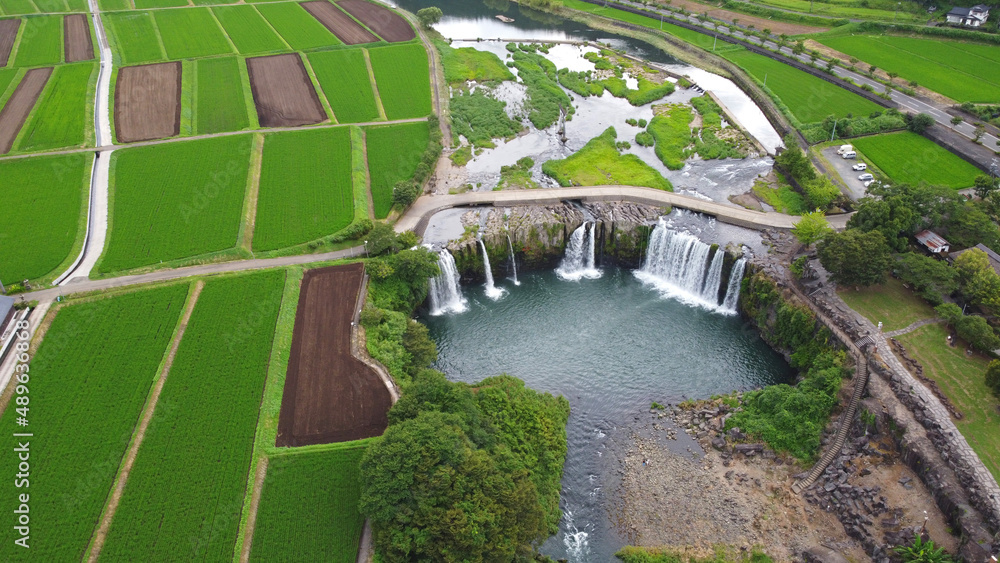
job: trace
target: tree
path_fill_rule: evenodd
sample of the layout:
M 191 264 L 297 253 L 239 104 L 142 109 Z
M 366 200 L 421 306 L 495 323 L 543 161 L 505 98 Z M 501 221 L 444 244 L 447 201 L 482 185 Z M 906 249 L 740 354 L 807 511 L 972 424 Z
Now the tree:
M 864 232 L 856 229 L 849 229 L 841 233 L 828 235 L 818 246 L 820 262 L 830 274 L 830 278 L 839 285 L 854 286 L 867 286 L 884 283 L 885 275 L 891 263 L 891 252 L 881 233 L 877 231 Z
M 868 71 L 869 76 L 874 76 L 875 71 L 877 67 L 874 65 L 870 65 Z
M 953 126 L 957 126 L 963 122 L 963 121 L 962 117 L 956 116 L 951 119 L 951 123 Z
M 828 177 L 824 176 L 818 176 L 812 180 L 805 182 L 802 186 L 806 202 L 810 208 L 821 210 L 827 210 L 841 195 L 840 189 L 832 183 Z
M 400 249 L 396 246 L 396 234 L 392 226 L 383 222 L 376 222 L 367 235 L 365 247 L 369 256 L 377 256 L 387 252 L 395 252 Z
M 980 351 L 987 352 L 1000 348 L 1000 340 L 988 323 L 983 317 L 970 315 L 967 315 L 960 318 L 955 328 L 958 336 Z
M 411 204 L 420 195 L 420 186 L 412 180 L 403 180 L 396 183 L 393 189 L 392 199 L 393 205 L 399 205 L 404 208 Z
M 988 388 L 992 391 L 995 396 L 1000 396 L 1000 360 L 992 360 L 989 364 L 985 376 L 985 382 Z
M 963 294 L 974 303 L 994 311 L 1000 310 L 1000 278 L 993 269 L 986 253 L 976 248 L 973 248 L 964 252 L 955 259 L 954 267 L 957 272 L 960 285 Z
M 808 248 L 814 243 L 821 240 L 833 231 L 822 212 L 813 212 L 804 214 L 801 218 L 794 226 L 792 232 L 798 240 Z
M 805 50 L 805 45 L 803 40 L 798 40 L 793 47 L 793 54 L 798 55 L 802 54 Z
M 907 184 L 888 187 L 877 185 L 869 188 L 868 195 L 860 201 L 855 214 L 848 223 L 849 228 L 856 228 L 866 232 L 876 230 L 881 232 L 889 245 L 899 253 L 906 249 L 909 236 L 914 233 L 919 217 L 915 210 L 913 191 Z
M 412 375 L 418 371 L 428 367 L 436 361 L 438 357 L 438 353 L 435 342 L 430 338 L 428 328 L 423 324 L 413 319 L 409 319 L 402 341 L 404 347 L 411 356 L 410 370 Z
M 784 139 L 786 148 L 775 158 L 775 164 L 779 167 L 786 171 L 798 182 L 803 183 L 812 180 L 816 177 L 816 173 L 810 161 L 799 147 L 794 136 L 790 135 Z
M 940 305 L 945 297 L 953 293 L 959 289 L 957 271 L 945 262 L 917 253 L 908 252 L 896 256 L 893 268 L 893 273 L 904 282 L 914 287 L 920 296 L 933 305 Z
M 428 28 L 441 20 L 443 13 L 440 8 L 432 6 L 418 10 L 416 14 L 418 19 L 425 28 Z
M 894 72 L 889 72 L 888 75 L 890 79 L 890 84 L 894 84 L 894 80 L 897 76 L 898 78 L 898 73 Z
M 933 117 L 925 113 L 918 113 L 909 120 L 908 129 L 914 133 L 921 134 L 929 127 L 934 124 L 935 121 Z

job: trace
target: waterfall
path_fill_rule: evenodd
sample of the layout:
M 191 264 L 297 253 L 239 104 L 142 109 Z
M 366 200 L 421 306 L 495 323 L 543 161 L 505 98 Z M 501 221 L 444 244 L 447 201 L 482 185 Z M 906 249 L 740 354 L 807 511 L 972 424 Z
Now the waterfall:
M 734 314 L 738 313 L 736 308 L 739 297 L 741 287 L 741 283 L 745 268 L 746 258 L 740 258 L 734 265 L 730 277 L 726 295 L 722 307 L 726 313 Z
M 517 274 L 515 253 L 513 248 L 511 239 L 508 232 L 507 236 L 509 248 L 510 255 L 510 259 L 513 272 L 513 282 L 516 286 L 520 285 Z
M 724 305 L 719 305 L 719 294 L 721 283 L 724 252 L 720 249 L 709 259 L 711 247 L 691 234 L 671 230 L 661 218 L 650 236 L 645 262 L 635 274 L 640 280 L 654 287 L 665 296 L 677 299 L 688 304 L 727 314 L 735 314 L 735 300 L 738 296 L 739 284 L 744 264 L 742 259 L 734 267 Z M 736 287 L 732 306 L 728 305 L 734 282 Z
M 459 280 L 459 276 L 454 258 L 446 248 L 439 252 L 438 264 L 440 271 L 439 276 L 430 279 L 429 286 L 429 295 L 431 307 L 430 314 L 435 316 L 447 313 L 459 313 L 467 310 L 467 303 L 462 294 Z
M 596 223 L 585 222 L 572 233 L 566 248 L 565 255 L 555 273 L 562 279 L 576 281 L 583 278 L 594 279 L 601 277 L 602 271 L 595 267 L 595 233 Z M 591 223 L 588 231 L 588 223 Z
M 506 292 L 503 288 L 497 288 L 494 283 L 494 280 L 488 255 L 484 242 L 480 239 L 478 240 L 483 255 L 484 269 L 486 280 L 485 289 L 485 293 L 487 297 L 495 301 L 501 299 Z

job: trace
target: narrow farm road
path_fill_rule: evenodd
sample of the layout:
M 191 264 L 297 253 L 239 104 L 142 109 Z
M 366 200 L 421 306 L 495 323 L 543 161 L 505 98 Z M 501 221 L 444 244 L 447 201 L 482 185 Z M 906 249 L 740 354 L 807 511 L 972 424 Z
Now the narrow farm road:
M 407 12 L 407 18 L 417 31 L 428 55 L 434 109 L 439 119 L 443 146 L 446 148 L 451 146 L 451 133 L 450 120 L 446 118 L 448 97 L 441 94 L 443 89 L 447 95 L 448 91 L 443 69 L 437 49 L 427 36 L 421 24 Z

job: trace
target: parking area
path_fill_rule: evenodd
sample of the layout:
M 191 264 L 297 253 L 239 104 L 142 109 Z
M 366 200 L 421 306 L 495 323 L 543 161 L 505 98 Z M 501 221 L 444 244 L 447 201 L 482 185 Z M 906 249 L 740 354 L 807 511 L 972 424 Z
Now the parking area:
M 848 194 L 851 199 L 856 201 L 866 195 L 866 190 L 863 181 L 859 180 L 858 176 L 871 170 L 857 171 L 851 167 L 859 163 L 868 163 L 859 153 L 857 158 L 853 159 L 844 159 L 837 152 L 839 145 L 825 148 L 821 151 L 824 157 L 830 164 L 832 168 L 831 172 L 840 176 L 842 184 L 848 187 L 849 192 Z

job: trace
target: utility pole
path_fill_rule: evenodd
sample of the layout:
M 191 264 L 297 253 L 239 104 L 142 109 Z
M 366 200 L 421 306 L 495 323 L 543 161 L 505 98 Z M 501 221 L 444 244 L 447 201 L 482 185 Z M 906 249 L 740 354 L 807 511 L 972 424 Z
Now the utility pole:
M 369 258 L 370 258 L 367 247 L 368 242 L 366 239 L 364 242 L 364 246 L 366 255 L 366 259 Z
M 834 118 L 836 119 L 835 120 L 832 131 L 830 140 L 833 141 L 835 137 L 836 130 L 839 119 Z
M 895 12 L 894 10 L 894 15 L 893 22 L 897 21 L 896 20 L 896 17 L 898 13 L 898 10 L 901 4 L 901 2 L 897 2 L 897 6 Z
M 713 44 L 713 52 L 715 51 L 717 43 L 717 39 L 718 37 L 716 33 L 715 38 Z
M 766 89 L 767 76 L 767 73 L 765 73 L 765 76 L 763 85 Z

